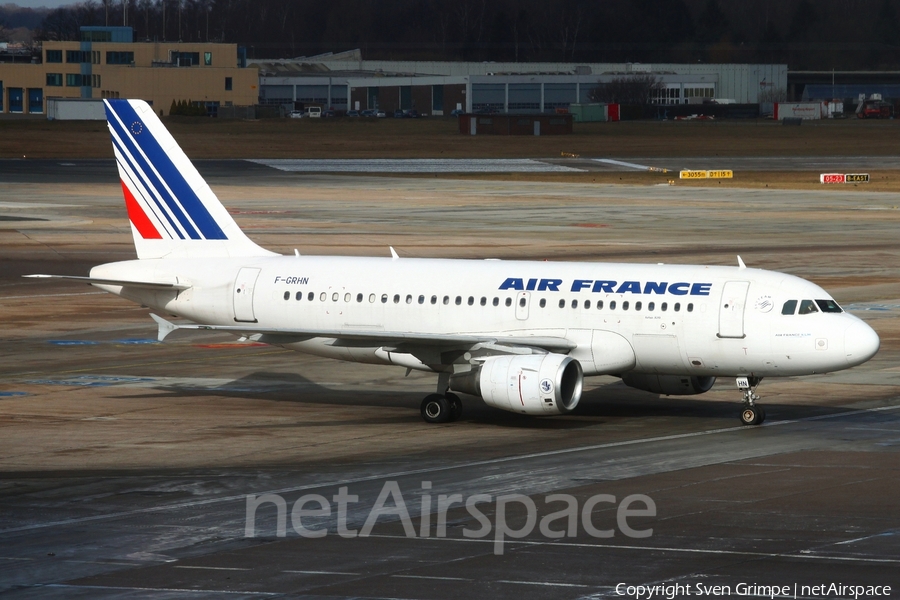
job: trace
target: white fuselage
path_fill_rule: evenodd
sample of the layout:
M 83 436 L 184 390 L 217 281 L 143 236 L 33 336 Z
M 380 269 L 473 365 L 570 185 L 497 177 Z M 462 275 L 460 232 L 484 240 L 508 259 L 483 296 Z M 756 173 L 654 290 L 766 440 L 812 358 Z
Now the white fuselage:
M 192 286 L 181 292 L 100 286 L 107 290 L 153 308 L 203 324 L 232 326 L 245 323 L 268 329 L 393 332 L 432 334 L 486 334 L 566 338 L 576 346 L 569 354 L 581 363 L 586 375 L 628 372 L 704 376 L 790 376 L 837 371 L 865 362 L 878 350 L 878 336 L 861 320 L 842 311 L 798 313 L 800 303 L 831 300 L 831 296 L 817 285 L 791 275 L 750 268 L 712 266 L 294 256 L 252 258 L 157 259 L 112 263 L 93 268 L 92 278 L 169 280 Z M 318 337 L 279 343 L 293 349 L 338 359 L 440 370 L 438 363 L 426 364 L 393 348 L 361 344 L 334 344 L 336 338 Z M 792 314 L 782 314 L 786 302 L 797 301 Z

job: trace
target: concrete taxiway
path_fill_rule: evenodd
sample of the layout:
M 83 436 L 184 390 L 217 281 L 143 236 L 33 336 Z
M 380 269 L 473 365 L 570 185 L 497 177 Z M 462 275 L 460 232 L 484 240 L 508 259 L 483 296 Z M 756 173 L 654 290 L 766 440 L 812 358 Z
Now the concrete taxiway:
M 817 281 L 880 333 L 883 348 L 873 360 L 857 369 L 824 376 L 764 381 L 760 388 L 769 421 L 757 429 L 738 427 L 739 394 L 727 380 L 702 397 L 662 398 L 625 387 L 612 378 L 589 379 L 581 405 L 572 416 L 534 419 L 497 411 L 467 397 L 462 421 L 437 427 L 420 421 L 418 406 L 434 378 L 397 369 L 335 362 L 210 334 L 177 333 L 159 345 L 147 310 L 82 285 L 21 279 L 27 273 L 85 274 L 93 264 L 134 257 L 115 169 L 108 161 L 2 161 L 0 165 L 0 302 L 4 328 L 0 357 L 0 592 L 9 598 L 280 597 L 305 598 L 617 598 L 616 584 L 710 586 L 748 584 L 791 586 L 830 584 L 900 587 L 900 386 L 900 241 L 900 195 L 851 190 L 787 191 L 388 178 L 291 172 L 243 161 L 200 162 L 201 171 L 247 233 L 262 244 L 283 253 L 387 255 L 390 244 L 403 256 L 439 256 L 735 264 L 738 253 L 748 265 L 784 271 Z M 386 507 L 402 498 L 411 520 L 385 515 L 362 537 L 340 536 L 335 518 L 344 487 L 347 531 L 362 531 L 380 494 L 395 489 Z M 321 495 L 332 515 L 291 513 L 300 497 Z M 577 505 L 574 522 L 559 517 L 542 531 L 540 521 L 565 507 L 553 495 L 569 495 Z M 283 538 L 275 503 L 262 504 L 248 523 L 248 502 L 265 495 L 285 506 Z M 475 499 L 483 520 L 459 502 L 439 511 L 439 496 Z M 535 520 L 529 534 L 527 503 L 497 499 L 515 493 L 533 500 Z M 328 529 L 324 538 L 304 538 L 293 528 L 301 523 L 310 530 Z M 623 528 L 619 512 L 627 497 L 648 497 L 635 502 Z M 497 525 L 503 521 L 510 531 L 498 546 Z

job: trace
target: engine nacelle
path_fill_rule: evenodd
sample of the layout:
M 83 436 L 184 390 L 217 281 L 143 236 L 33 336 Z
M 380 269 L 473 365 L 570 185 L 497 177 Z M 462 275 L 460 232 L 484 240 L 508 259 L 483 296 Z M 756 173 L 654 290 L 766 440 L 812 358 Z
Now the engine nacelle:
M 537 415 L 563 414 L 571 412 L 577 405 L 581 397 L 583 385 L 583 372 L 580 363 L 569 356 L 558 354 L 514 355 L 488 357 L 479 367 L 468 372 L 453 375 L 450 379 L 450 386 L 452 390 L 482 397 L 488 405 L 501 409 L 524 414 Z
M 621 379 L 627 386 L 646 391 L 666 395 L 693 395 L 705 393 L 710 390 L 716 381 L 716 377 L 707 377 L 625 373 Z

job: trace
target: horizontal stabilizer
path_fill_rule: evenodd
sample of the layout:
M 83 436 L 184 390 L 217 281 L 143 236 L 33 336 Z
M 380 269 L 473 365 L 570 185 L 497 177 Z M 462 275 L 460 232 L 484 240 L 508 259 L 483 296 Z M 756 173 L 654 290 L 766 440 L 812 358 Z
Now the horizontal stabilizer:
M 111 285 L 136 288 L 164 290 L 174 290 L 179 291 L 189 289 L 190 285 L 171 282 L 159 282 L 137 281 L 70 276 L 39 274 L 22 276 L 28 278 L 47 278 L 67 280 L 96 285 Z

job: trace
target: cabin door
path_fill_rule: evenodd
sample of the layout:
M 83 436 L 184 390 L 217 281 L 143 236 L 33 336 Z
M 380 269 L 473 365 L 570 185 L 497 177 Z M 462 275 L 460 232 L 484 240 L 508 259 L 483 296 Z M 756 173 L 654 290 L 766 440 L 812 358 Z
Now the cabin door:
M 730 281 L 725 284 L 720 301 L 719 324 L 718 338 L 744 338 L 744 313 L 749 285 L 748 281 Z
M 257 322 L 254 311 L 253 301 L 255 285 L 260 272 L 260 268 L 241 268 L 235 281 L 233 296 L 233 300 L 234 320 L 238 322 L 249 322 L 253 323 Z

